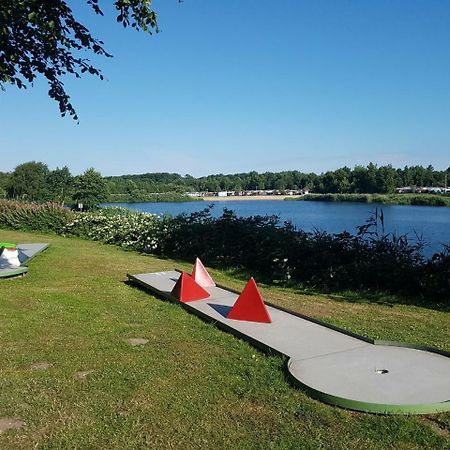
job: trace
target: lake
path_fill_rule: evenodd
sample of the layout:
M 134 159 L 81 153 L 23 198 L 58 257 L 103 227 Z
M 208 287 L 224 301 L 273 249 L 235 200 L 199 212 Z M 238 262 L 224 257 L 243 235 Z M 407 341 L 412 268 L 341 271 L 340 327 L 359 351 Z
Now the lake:
M 375 211 L 376 207 L 383 209 L 385 220 L 385 231 L 408 235 L 414 241 L 416 233 L 422 236 L 427 244 L 425 252 L 428 256 L 442 248 L 442 244 L 450 242 L 450 208 L 444 207 L 436 207 L 370 204 L 362 203 L 340 203 L 312 201 L 241 200 L 243 201 L 217 201 L 214 205 L 212 212 L 215 216 L 220 215 L 224 208 L 232 209 L 238 216 L 267 215 L 278 215 L 281 221 L 290 221 L 299 228 L 309 231 L 316 229 L 337 233 L 346 230 L 352 233 L 356 233 L 356 227 L 365 223 L 371 212 Z M 203 210 L 210 203 L 196 202 L 174 203 L 169 202 L 153 203 L 124 203 L 102 204 L 102 206 L 119 206 L 143 212 L 177 215 L 181 213 L 190 213 Z

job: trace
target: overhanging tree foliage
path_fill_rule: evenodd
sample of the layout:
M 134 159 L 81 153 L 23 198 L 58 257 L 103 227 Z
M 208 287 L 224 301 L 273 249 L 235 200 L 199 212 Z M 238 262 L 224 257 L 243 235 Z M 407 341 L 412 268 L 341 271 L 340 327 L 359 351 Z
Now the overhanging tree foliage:
M 62 79 L 67 73 L 78 78 L 85 72 L 103 79 L 101 71 L 90 63 L 85 56 L 85 51 L 108 57 L 113 56 L 104 49 L 102 41 L 95 38 L 87 28 L 75 18 L 71 9 L 65 0 L 0 0 L 0 87 L 3 91 L 8 83 L 24 89 L 35 80 L 38 75 L 45 77 L 49 85 L 49 96 L 58 102 L 62 117 L 67 113 L 78 121 L 77 114 L 64 87 Z M 130 27 L 152 34 L 152 30 L 158 31 L 156 15 L 152 8 L 152 0 L 115 0 L 113 4 L 117 12 L 117 21 L 125 27 Z M 87 5 L 98 15 L 104 15 L 97 0 L 85 0 Z

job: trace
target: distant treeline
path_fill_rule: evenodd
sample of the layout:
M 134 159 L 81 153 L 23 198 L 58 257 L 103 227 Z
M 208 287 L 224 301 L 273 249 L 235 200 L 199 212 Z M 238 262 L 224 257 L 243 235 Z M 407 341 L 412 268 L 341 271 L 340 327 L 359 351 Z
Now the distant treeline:
M 176 193 L 258 190 L 293 190 L 308 189 L 314 193 L 394 193 L 396 188 L 407 186 L 415 187 L 432 186 L 444 186 L 447 178 L 450 174 L 450 167 L 445 171 L 439 171 L 430 166 L 425 168 L 421 166 L 405 167 L 401 169 L 394 168 L 390 165 L 380 167 L 371 163 L 366 166 L 356 166 L 352 169 L 346 167 L 320 174 L 310 173 L 305 173 L 298 171 L 268 172 L 262 173 L 252 172 L 226 175 L 220 174 L 196 178 L 190 175 L 183 176 L 173 173 L 149 173 L 138 175 L 127 175 L 111 177 L 106 177 L 110 194 L 127 194 L 131 197 L 138 198 L 150 192 L 169 192 Z
M 391 194 L 399 187 L 440 187 L 445 185 L 450 174 L 450 167 L 443 171 L 436 170 L 432 167 L 413 166 L 396 169 L 390 165 L 380 166 L 371 163 L 366 166 L 356 166 L 352 169 L 345 167 L 319 174 L 296 171 L 270 172 L 261 173 L 253 172 L 224 175 L 220 174 L 196 178 L 190 175 L 181 175 L 174 173 L 152 173 L 104 177 L 93 169 L 88 169 L 83 175 L 73 176 L 67 167 L 50 170 L 45 163 L 32 161 L 21 164 L 10 173 L 0 172 L 0 197 L 32 201 L 55 201 L 62 204 L 81 202 L 88 205 L 104 201 L 122 202 L 143 201 L 184 201 L 189 199 L 185 193 L 191 192 L 245 191 L 254 190 L 296 190 L 307 189 L 311 192 L 319 194 Z
M 101 174 L 92 168 L 88 169 L 81 175 L 73 176 L 67 167 L 50 170 L 47 165 L 41 162 L 30 161 L 19 165 L 10 173 L 0 172 L 0 197 L 31 202 L 52 202 L 64 205 L 83 204 L 83 209 L 88 209 L 103 201 L 108 200 L 107 184 Z
M 102 176 L 99 172 L 92 168 L 88 169 L 81 175 L 76 176 L 72 175 L 67 167 L 57 168 L 51 171 L 47 165 L 41 162 L 30 161 L 19 165 L 10 173 L 0 172 L 0 198 L 42 203 L 47 202 L 54 202 L 63 205 L 72 205 L 77 209 L 79 204 L 83 204 L 83 209 L 89 209 L 99 203 L 108 201 L 113 202 L 161 202 L 192 201 L 193 199 L 185 194 L 182 190 L 167 186 L 159 191 L 144 188 L 131 191 L 125 188 L 121 190 L 115 189 L 115 184 Z M 155 174 L 157 180 L 160 174 Z

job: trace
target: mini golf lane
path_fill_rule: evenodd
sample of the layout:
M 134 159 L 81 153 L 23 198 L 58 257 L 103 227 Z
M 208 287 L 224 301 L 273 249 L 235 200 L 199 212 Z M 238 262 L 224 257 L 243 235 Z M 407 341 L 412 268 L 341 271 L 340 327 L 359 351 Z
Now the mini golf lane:
M 25 274 L 28 272 L 28 268 L 26 264 L 37 255 L 42 252 L 48 248 L 48 244 L 44 243 L 38 243 L 34 244 L 17 244 L 18 256 L 19 260 L 21 264 L 19 267 L 0 267 L 0 278 L 6 278 Z
M 48 248 L 49 244 L 43 243 L 33 243 L 31 244 L 18 244 L 17 247 L 21 264 L 27 263 L 36 256 Z
M 318 322 L 271 306 L 267 307 L 273 323 L 259 323 L 227 319 L 227 314 L 239 295 L 222 287 L 205 288 L 210 294 L 209 298 L 182 304 L 186 309 L 251 342 L 256 346 L 273 350 L 289 357 L 288 368 L 294 380 L 314 397 L 329 403 L 356 410 L 380 413 L 432 413 L 450 410 L 450 355 L 430 350 L 419 349 L 393 343 L 375 343 L 364 337 L 353 335 Z M 161 297 L 173 300 L 170 293 L 180 275 L 177 271 L 127 275 L 131 281 L 144 287 Z

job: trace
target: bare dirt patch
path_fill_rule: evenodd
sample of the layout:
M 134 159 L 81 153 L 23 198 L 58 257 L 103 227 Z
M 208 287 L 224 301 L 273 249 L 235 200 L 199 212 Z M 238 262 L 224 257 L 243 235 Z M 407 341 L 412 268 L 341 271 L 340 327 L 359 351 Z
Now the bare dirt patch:
M 31 363 L 30 369 L 35 370 L 46 370 L 52 367 L 53 365 L 52 363 L 44 362 L 37 362 L 32 364 Z
M 86 371 L 80 371 L 76 373 L 75 373 L 74 377 L 77 379 L 84 379 L 88 377 L 90 375 L 96 371 L 92 370 L 88 370 Z
M 450 429 L 446 428 L 444 424 L 440 422 L 437 418 L 429 417 L 425 417 L 424 419 L 423 417 L 423 422 L 428 424 L 433 430 L 436 433 L 441 436 L 445 438 L 449 438 L 450 436 Z
M 0 433 L 13 429 L 18 429 L 22 428 L 25 424 L 22 420 L 14 418 L 13 418 L 3 417 L 5 418 L 0 418 Z
M 142 346 L 148 343 L 149 341 L 148 339 L 138 338 L 128 338 L 130 339 L 126 339 L 126 342 L 130 344 L 132 346 Z

